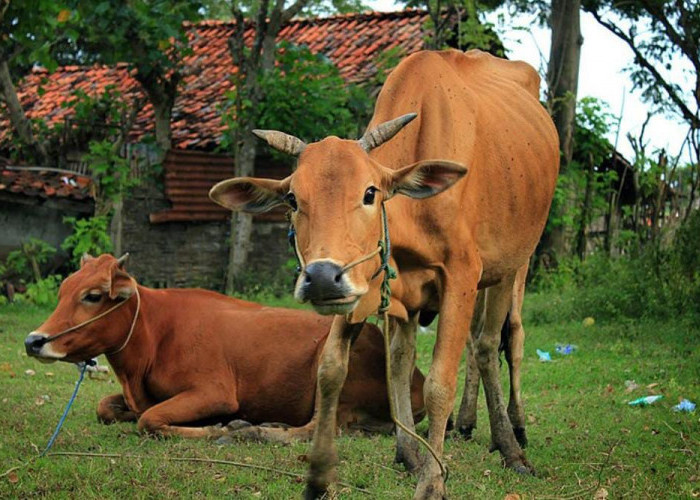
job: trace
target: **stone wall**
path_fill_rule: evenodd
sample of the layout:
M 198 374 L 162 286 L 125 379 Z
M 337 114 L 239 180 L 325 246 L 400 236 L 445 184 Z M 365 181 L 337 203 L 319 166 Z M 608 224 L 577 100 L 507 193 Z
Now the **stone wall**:
M 152 186 L 137 189 L 124 205 L 123 228 L 123 249 L 131 254 L 128 269 L 142 284 L 157 287 L 200 287 L 221 291 L 224 286 L 228 255 L 228 240 L 230 232 L 229 221 L 203 222 L 170 222 L 155 224 L 149 223 L 149 214 L 168 208 L 169 204 L 160 188 Z M 261 277 L 269 276 L 282 267 L 289 258 L 286 224 L 277 222 L 259 222 L 254 225 L 253 248 L 250 254 L 250 273 L 259 273 Z
M 92 203 L 71 203 L 67 201 L 44 200 L 37 197 L 29 197 L 21 195 L 8 195 L 0 198 L 0 260 L 4 259 L 10 251 L 17 249 L 23 243 L 33 237 L 43 240 L 58 248 L 65 238 L 71 234 L 70 227 L 62 222 L 63 217 L 68 216 L 79 217 L 92 210 Z

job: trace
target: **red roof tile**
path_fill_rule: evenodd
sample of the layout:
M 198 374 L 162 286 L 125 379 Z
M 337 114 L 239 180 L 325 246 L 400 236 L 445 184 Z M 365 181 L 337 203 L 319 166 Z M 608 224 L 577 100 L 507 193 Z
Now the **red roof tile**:
M 311 50 L 325 54 L 337 65 L 343 78 L 349 82 L 364 82 L 376 73 L 375 57 L 388 47 L 399 45 L 403 53 L 408 54 L 423 48 L 424 38 L 422 27 L 428 16 L 424 11 L 407 10 L 393 13 L 370 12 L 340 15 L 323 18 L 295 19 L 282 29 L 280 37 L 294 43 L 308 42 Z M 220 21 L 203 21 L 196 24 L 186 24 L 193 52 L 184 59 L 185 66 L 198 69 L 185 77 L 173 111 L 173 148 L 212 149 L 220 140 L 222 129 L 218 106 L 224 99 L 224 94 L 232 87 L 230 76 L 235 70 L 227 46 L 227 40 L 233 32 L 233 23 Z M 70 66 L 63 67 L 52 73 L 40 70 L 28 75 L 18 89 L 19 97 L 30 119 L 43 118 L 51 125 L 64 121 L 70 111 L 59 105 L 70 98 L 71 92 L 79 89 L 91 94 L 103 92 L 106 86 L 114 84 L 129 100 L 144 94 L 124 63 L 109 67 L 101 66 L 84 67 Z M 141 135 L 153 132 L 153 107 L 147 104 L 138 116 L 132 140 L 137 140 Z M 7 141 L 10 129 L 8 121 L 0 113 L 0 143 Z M 253 30 L 248 30 L 245 38 L 250 39 Z M 402 22 L 406 25 L 397 30 Z M 43 94 L 39 95 L 40 86 Z
M 67 198 L 80 201 L 91 199 L 89 178 L 84 177 L 73 174 L 41 170 L 16 170 L 5 167 L 0 171 L 0 192 L 7 191 L 18 194 L 23 194 L 29 196 L 37 196 L 43 198 Z

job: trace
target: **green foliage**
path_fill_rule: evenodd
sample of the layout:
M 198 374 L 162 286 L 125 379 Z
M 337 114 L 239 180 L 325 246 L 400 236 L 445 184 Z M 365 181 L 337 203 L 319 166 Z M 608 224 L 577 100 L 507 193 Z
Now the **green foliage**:
M 62 277 L 59 275 L 50 275 L 45 278 L 33 283 L 28 284 L 26 290 L 23 295 L 23 298 L 38 306 L 55 306 L 57 303 L 58 290 L 62 281 Z
M 80 264 L 80 260 L 84 253 L 88 253 L 94 255 L 110 252 L 112 249 L 112 245 L 108 231 L 109 220 L 107 216 L 95 216 L 90 218 L 78 219 L 74 217 L 64 217 L 63 222 L 71 226 L 73 233 L 62 243 L 61 247 L 71 255 L 71 260 L 76 267 Z
M 369 99 L 363 90 L 355 86 L 348 89 L 337 68 L 323 55 L 312 53 L 306 46 L 296 46 L 287 42 L 281 42 L 277 54 L 277 63 L 271 71 L 265 73 L 260 79 L 261 94 L 265 96 L 254 111 L 250 106 L 250 101 L 243 99 L 243 112 L 253 114 L 253 122 L 258 128 L 293 131 L 295 135 L 308 141 L 315 141 L 330 135 L 344 137 L 353 136 L 357 130 L 357 124 L 353 114 L 367 109 Z M 235 115 L 236 90 L 227 93 L 227 100 L 222 109 L 222 118 L 228 132 L 221 142 L 222 149 L 231 149 L 240 122 Z
M 4 271 L 0 272 L 0 276 L 6 275 L 20 280 L 37 282 L 41 280 L 41 266 L 49 262 L 56 252 L 56 248 L 44 241 L 36 238 L 30 238 L 27 242 L 23 243 L 20 248 L 9 253 L 3 267 Z
M 77 34 L 69 25 L 70 12 L 67 8 L 67 2 L 51 0 L 25 0 L 19 1 L 11 0 L 3 16 L 1 10 L 4 2 L 0 2 L 0 60 L 9 62 L 11 76 L 16 79 L 25 74 L 37 63 L 50 70 L 54 70 L 57 64 L 52 47 L 61 40 L 77 38 Z
M 544 313 L 546 322 L 569 320 L 579 321 L 588 316 L 608 321 L 645 318 L 700 317 L 700 248 L 697 243 L 700 232 L 700 212 L 696 210 L 676 233 L 671 246 L 649 245 L 635 254 L 612 258 L 600 253 L 591 255 L 584 261 L 573 259 L 561 261 L 557 270 L 541 271 L 534 276 L 530 290 L 556 292 L 557 307 Z
M 561 226 L 572 228 L 581 223 L 583 216 L 587 225 L 597 216 L 603 215 L 607 207 L 607 198 L 617 178 L 616 171 L 602 169 L 603 162 L 611 157 L 613 148 L 607 137 L 614 124 L 614 117 L 609 111 L 606 103 L 593 97 L 584 97 L 577 102 L 576 124 L 574 134 L 574 149 L 571 163 L 566 175 L 559 175 L 546 230 Z M 591 195 L 588 210 L 584 214 L 586 185 L 589 180 L 587 173 L 592 169 L 592 175 L 590 187 Z M 561 210 L 565 205 L 569 210 Z

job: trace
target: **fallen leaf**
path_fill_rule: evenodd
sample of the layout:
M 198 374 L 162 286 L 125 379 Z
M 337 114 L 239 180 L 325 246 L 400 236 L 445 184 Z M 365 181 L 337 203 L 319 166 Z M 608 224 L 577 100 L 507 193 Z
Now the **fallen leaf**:
M 29 376 L 33 376 L 37 373 L 35 371 L 31 369 L 26 369 L 24 373 Z
M 608 497 L 608 491 L 604 488 L 600 488 L 595 492 L 594 499 L 595 500 L 606 500 Z
M 19 480 L 19 478 L 16 472 L 15 471 L 11 471 L 7 476 L 10 483 L 16 484 Z
M 573 421 L 571 421 L 568 425 L 569 428 L 571 429 L 575 429 L 577 426 L 578 425 L 577 422 Z
M 491 475 L 491 470 L 488 469 L 484 470 L 483 475 L 483 476 L 488 477 Z
M 529 424 L 533 424 L 536 423 L 537 420 L 535 416 L 531 414 L 527 416 L 527 419 Z
M 614 388 L 612 384 L 607 384 L 606 388 L 605 389 L 605 393 L 607 394 L 611 394 L 614 392 Z
M 646 386 L 647 389 L 652 389 L 658 386 L 660 384 L 658 383 L 651 383 Z
M 60 23 L 64 23 L 70 19 L 71 14 L 70 10 L 66 9 L 62 9 L 59 13 L 57 17 L 58 22 Z
M 45 402 L 44 398 L 38 397 L 35 400 L 35 405 L 40 406 L 44 404 Z
M 54 373 L 52 372 L 47 372 L 46 371 L 45 376 L 49 377 L 53 377 L 54 375 Z
M 0 363 L 0 371 L 5 372 L 10 372 L 11 370 L 11 364 L 7 362 L 4 362 Z
M 504 498 L 504 500 L 521 500 L 521 496 L 519 494 L 515 493 L 508 493 Z

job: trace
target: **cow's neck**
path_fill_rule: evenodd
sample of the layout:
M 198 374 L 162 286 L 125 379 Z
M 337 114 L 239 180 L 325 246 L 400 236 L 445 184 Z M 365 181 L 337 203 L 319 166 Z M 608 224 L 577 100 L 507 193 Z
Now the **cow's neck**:
M 153 355 L 158 339 L 153 336 L 158 334 L 156 329 L 152 328 L 151 321 L 152 316 L 151 312 L 154 308 L 152 301 L 152 290 L 138 285 L 141 302 L 139 314 L 133 333 L 128 342 L 120 352 L 107 355 L 108 361 L 122 386 L 124 397 L 130 409 L 140 414 L 153 404 L 144 385 L 144 381 L 153 364 Z M 136 302 L 129 306 L 129 318 L 133 318 L 136 311 Z M 128 328 L 124 332 L 125 340 L 128 333 Z

